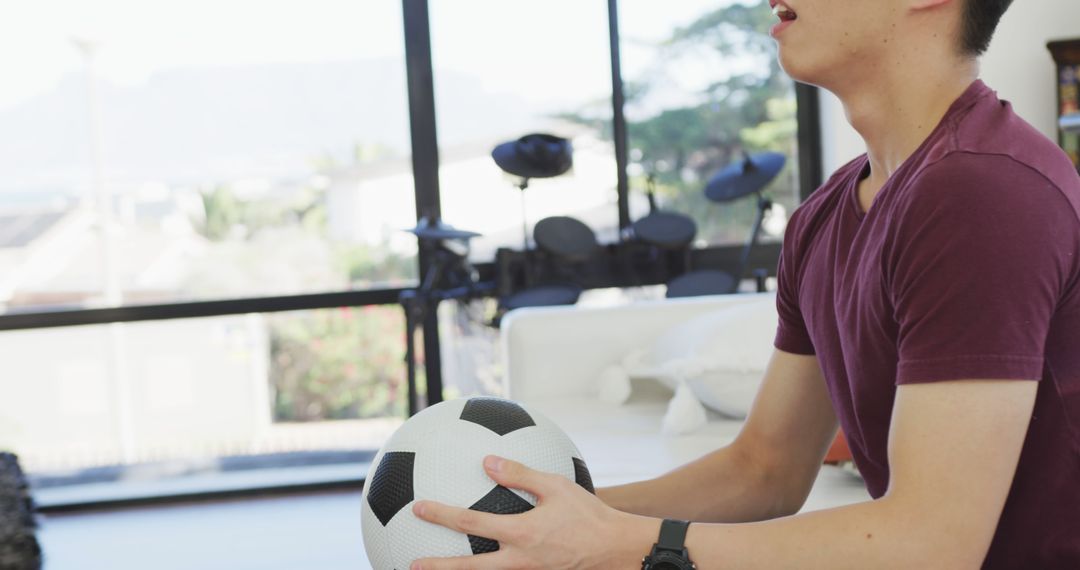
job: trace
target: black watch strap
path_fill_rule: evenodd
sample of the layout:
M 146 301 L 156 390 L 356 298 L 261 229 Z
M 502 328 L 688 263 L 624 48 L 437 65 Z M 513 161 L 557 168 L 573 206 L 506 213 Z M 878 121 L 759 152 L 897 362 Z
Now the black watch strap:
M 681 552 L 684 548 L 685 539 L 690 522 L 670 519 L 665 519 L 662 523 L 660 529 L 659 538 L 656 546 L 663 549 Z
M 649 555 L 642 559 L 642 570 L 692 570 L 696 567 L 690 559 L 684 544 L 690 522 L 685 521 L 666 519 L 661 524 L 658 541 L 654 545 Z

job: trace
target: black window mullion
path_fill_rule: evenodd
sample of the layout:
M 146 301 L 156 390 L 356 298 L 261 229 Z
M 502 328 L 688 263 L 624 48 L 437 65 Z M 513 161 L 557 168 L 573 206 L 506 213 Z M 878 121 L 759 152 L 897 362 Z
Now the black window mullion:
M 817 87 L 801 83 L 796 83 L 797 117 L 797 140 L 799 165 L 800 199 L 804 200 L 823 183 L 823 161 L 819 98 L 819 92 Z
M 429 11 L 428 0 L 402 0 L 412 156 L 417 221 L 426 218 L 433 221 L 441 219 L 439 181 L 439 165 Z M 422 324 L 427 397 L 427 404 L 442 402 L 442 379 L 440 346 L 438 333 L 437 300 L 427 306 Z M 424 284 L 434 254 L 422 246 L 418 257 L 420 282 Z
M 161 304 L 131 305 L 111 308 L 91 309 L 51 310 L 36 312 L 13 312 L 0 315 L 0 331 L 80 326 L 114 323 L 199 318 L 254 313 L 266 313 L 333 308 L 351 306 L 362 306 L 394 304 L 404 289 L 390 288 L 355 291 L 349 291 L 283 296 L 247 298 Z
M 609 34 L 611 63 L 613 115 L 612 119 L 617 175 L 619 229 L 625 229 L 631 225 L 629 209 L 629 184 L 627 171 L 628 155 L 628 135 L 624 111 L 625 99 L 621 71 L 620 41 L 617 0 L 608 0 Z

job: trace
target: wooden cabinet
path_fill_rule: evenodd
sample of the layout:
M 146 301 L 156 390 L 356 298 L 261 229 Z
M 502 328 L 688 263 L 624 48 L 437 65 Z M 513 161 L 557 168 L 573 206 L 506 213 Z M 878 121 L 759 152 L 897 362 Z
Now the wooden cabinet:
M 1058 141 L 1080 173 L 1080 39 L 1049 41 L 1048 46 L 1056 64 L 1058 132 Z

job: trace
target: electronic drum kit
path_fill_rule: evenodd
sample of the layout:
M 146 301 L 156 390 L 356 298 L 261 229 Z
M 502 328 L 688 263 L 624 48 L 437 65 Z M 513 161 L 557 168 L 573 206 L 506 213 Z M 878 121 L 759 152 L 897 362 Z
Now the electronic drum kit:
M 529 247 L 527 219 L 524 206 L 524 193 L 532 179 L 553 178 L 567 173 L 573 165 L 571 144 L 566 138 L 536 132 L 496 146 L 491 154 L 498 168 L 520 180 L 516 186 L 522 191 L 526 286 L 510 288 L 509 293 L 499 296 L 499 308 L 492 324 L 496 326 L 502 314 L 517 308 L 576 304 L 584 288 L 573 273 L 589 262 L 601 248 L 592 229 L 582 222 L 569 216 L 555 216 L 542 219 L 533 228 L 534 249 Z M 660 210 L 656 205 L 651 179 L 648 191 L 650 210 L 647 215 L 633 222 L 626 234 L 629 239 L 658 251 L 685 255 L 684 271 L 667 284 L 667 298 L 735 293 L 747 269 L 750 255 L 758 240 L 764 218 L 773 204 L 762 192 L 782 170 L 786 158 L 780 153 L 766 152 L 752 155 L 745 154 L 741 160 L 723 169 L 709 179 L 704 190 L 706 198 L 715 203 L 730 203 L 751 195 L 757 195 L 758 210 L 753 229 L 734 272 L 711 268 L 693 268 L 690 259 L 697 228 L 691 217 L 680 213 Z M 417 236 L 421 251 L 427 251 L 428 264 L 421 286 L 402 292 L 399 300 L 406 314 L 408 381 L 410 394 L 416 394 L 414 331 L 442 300 L 465 301 L 490 296 L 498 290 L 496 283 L 479 282 L 468 260 L 469 241 L 482 234 L 455 228 L 439 220 L 423 218 L 414 229 L 405 230 Z M 548 269 L 537 278 L 531 265 L 545 265 Z M 529 256 L 538 262 L 529 264 Z
M 772 202 L 761 193 L 775 179 L 785 164 L 785 155 L 775 152 L 742 155 L 742 159 L 721 170 L 709 179 L 704 189 L 705 196 L 714 203 L 731 203 L 751 195 L 757 195 L 757 216 L 750 236 L 734 271 L 691 267 L 668 283 L 668 297 L 732 293 L 745 275 L 750 255 L 760 236 L 763 219 L 772 207 Z M 471 297 L 494 290 L 494 285 L 475 283 L 467 259 L 468 241 L 482 234 L 457 229 L 438 220 L 432 221 L 425 218 L 410 230 L 433 255 L 420 290 L 428 295 L 445 299 Z M 520 179 L 518 187 L 524 193 L 531 179 L 557 177 L 569 171 L 573 164 L 571 143 L 566 139 L 549 134 L 535 133 L 496 146 L 491 154 L 495 162 L 503 171 Z M 567 216 L 548 217 L 537 222 L 533 229 L 534 248 L 529 248 L 527 217 L 523 215 L 525 251 L 536 251 L 561 264 L 585 263 L 601 249 L 593 230 L 577 219 Z M 697 233 L 696 223 L 687 215 L 657 208 L 651 177 L 648 192 L 650 212 L 632 223 L 628 235 L 631 239 L 662 251 L 689 252 Z M 575 303 L 582 292 L 582 286 L 570 282 L 541 284 L 514 291 L 500 299 L 500 306 L 506 310 L 530 306 L 566 305 Z

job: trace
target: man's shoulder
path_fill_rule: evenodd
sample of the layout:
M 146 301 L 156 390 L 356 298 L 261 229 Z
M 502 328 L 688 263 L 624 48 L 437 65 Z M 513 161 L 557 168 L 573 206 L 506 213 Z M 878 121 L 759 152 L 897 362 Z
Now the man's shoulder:
M 1065 218 L 1080 223 L 1080 180 L 1074 171 L 1070 172 L 1071 163 L 1062 168 L 1053 161 L 1039 163 L 1014 154 L 983 149 L 966 148 L 953 150 L 921 165 L 900 193 L 898 206 L 905 210 L 956 210 L 957 214 L 997 213 L 1001 215 L 1018 214 L 1025 211 L 1066 214 Z M 1055 168 L 1044 168 L 1054 164 Z
M 1040 179 L 1044 180 L 1065 196 L 1075 209 L 1080 210 L 1080 178 L 1075 167 L 1061 148 L 1053 141 L 1016 113 L 1009 102 L 998 98 L 995 92 L 988 92 L 963 113 L 955 116 L 946 136 L 926 155 L 923 167 L 968 169 L 967 175 L 979 180 L 991 188 L 1007 186 L 1009 182 L 1027 182 L 1037 186 Z
M 926 166 L 894 196 L 885 231 L 887 248 L 891 259 L 919 257 L 948 258 L 959 267 L 975 267 L 978 259 L 992 258 L 1003 267 L 1011 266 L 1049 272 L 1062 278 L 1062 282 L 1074 283 L 1080 275 L 1077 245 L 1080 241 L 1080 188 L 1075 184 L 1060 185 L 1029 164 L 1004 154 L 955 151 Z

